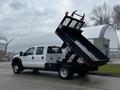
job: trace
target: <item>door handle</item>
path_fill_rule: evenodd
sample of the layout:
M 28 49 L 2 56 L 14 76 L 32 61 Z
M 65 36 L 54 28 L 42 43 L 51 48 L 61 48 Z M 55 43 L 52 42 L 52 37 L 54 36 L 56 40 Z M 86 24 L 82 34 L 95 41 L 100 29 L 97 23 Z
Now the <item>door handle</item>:
M 44 59 L 43 55 L 41 58 L 42 59 Z
M 31 58 L 34 59 L 34 56 Z

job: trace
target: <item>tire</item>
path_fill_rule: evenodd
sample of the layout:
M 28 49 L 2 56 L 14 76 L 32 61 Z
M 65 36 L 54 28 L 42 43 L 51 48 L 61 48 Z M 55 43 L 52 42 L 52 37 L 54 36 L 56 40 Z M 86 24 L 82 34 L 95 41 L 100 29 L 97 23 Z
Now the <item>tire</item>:
M 66 79 L 67 80 L 72 78 L 73 77 L 73 73 L 72 69 L 64 66 L 65 67 L 62 67 L 60 68 L 58 74 L 59 72 L 59 77 L 62 79 Z
M 13 67 L 13 72 L 16 74 L 20 74 L 22 70 L 22 66 L 18 63 L 14 63 L 12 67 Z

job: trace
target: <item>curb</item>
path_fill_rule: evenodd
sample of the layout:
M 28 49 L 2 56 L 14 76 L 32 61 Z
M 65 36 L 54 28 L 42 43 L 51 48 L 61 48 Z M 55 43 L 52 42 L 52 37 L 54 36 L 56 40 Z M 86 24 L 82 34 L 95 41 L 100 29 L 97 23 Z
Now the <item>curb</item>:
M 106 73 L 93 72 L 89 72 L 89 74 L 94 75 L 106 76 L 115 77 L 120 77 L 120 74 L 116 75 L 118 74 L 114 75 L 116 74 L 106 74 L 108 73 L 104 74 Z

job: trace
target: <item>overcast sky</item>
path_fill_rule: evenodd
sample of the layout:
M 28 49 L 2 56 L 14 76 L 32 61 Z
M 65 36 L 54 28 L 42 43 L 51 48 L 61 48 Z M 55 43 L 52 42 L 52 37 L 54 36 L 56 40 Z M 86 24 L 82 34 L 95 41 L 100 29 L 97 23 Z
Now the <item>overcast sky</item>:
M 28 35 L 39 34 L 42 32 L 54 32 L 58 25 L 64 15 L 65 12 L 68 11 L 73 12 L 71 11 L 77 10 L 81 14 L 85 13 L 86 15 L 86 20 L 89 21 L 90 13 L 94 6 L 101 5 L 105 2 L 112 7 L 113 5 L 120 4 L 120 0 L 0 0 L 0 33 L 4 34 L 6 37 L 10 39 L 11 38 L 23 35 Z

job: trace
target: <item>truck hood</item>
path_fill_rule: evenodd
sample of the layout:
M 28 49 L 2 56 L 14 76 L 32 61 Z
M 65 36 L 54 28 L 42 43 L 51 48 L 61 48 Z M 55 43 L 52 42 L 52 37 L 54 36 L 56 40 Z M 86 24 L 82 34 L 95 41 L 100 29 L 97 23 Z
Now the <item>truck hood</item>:
M 21 56 L 19 55 L 21 54 L 17 54 L 12 57 L 14 58 Z

